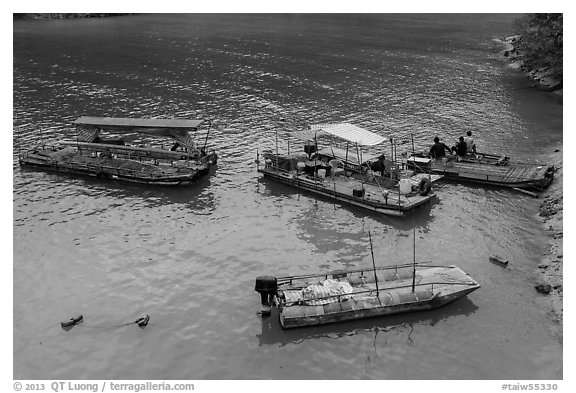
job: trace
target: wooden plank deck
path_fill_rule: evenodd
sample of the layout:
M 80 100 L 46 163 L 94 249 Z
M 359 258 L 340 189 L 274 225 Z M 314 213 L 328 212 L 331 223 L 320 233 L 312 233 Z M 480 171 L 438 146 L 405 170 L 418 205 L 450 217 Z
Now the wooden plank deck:
M 458 178 L 476 180 L 480 180 L 494 183 L 511 184 L 530 182 L 536 182 L 544 179 L 549 167 L 546 165 L 516 165 L 500 166 L 484 164 L 479 164 L 463 162 L 452 162 L 445 164 L 440 161 L 432 161 L 432 169 L 437 173 L 441 173 L 453 178 Z

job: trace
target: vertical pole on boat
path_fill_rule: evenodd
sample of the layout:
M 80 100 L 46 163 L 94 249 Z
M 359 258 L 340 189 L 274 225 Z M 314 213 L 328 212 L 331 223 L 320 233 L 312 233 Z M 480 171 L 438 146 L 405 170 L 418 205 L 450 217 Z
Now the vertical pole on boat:
M 391 185 L 393 185 L 393 176 L 395 164 L 394 155 L 393 137 L 390 137 L 391 151 L 391 155 L 392 167 L 390 171 L 390 177 Z
M 415 152 L 414 142 L 413 133 L 411 133 L 411 138 L 412 150 L 413 155 Z
M 333 178 L 333 182 L 334 198 L 334 209 L 336 212 L 336 189 L 335 178 Z
M 356 150 L 357 156 L 358 168 L 362 176 L 361 177 L 361 181 L 362 189 L 364 189 L 365 174 L 364 174 L 363 170 L 360 156 L 360 152 L 359 147 L 357 141 L 356 143 Z
M 275 140 L 276 154 L 276 170 L 278 174 L 279 172 L 279 158 L 278 141 L 278 130 L 276 126 Z
M 377 293 L 377 297 L 379 297 L 379 291 L 378 280 L 376 272 L 375 261 L 373 251 L 373 246 L 372 244 L 371 233 L 369 229 L 368 234 L 369 232 L 369 237 L 370 243 L 371 253 L 373 265 L 373 269 L 376 287 Z
M 204 152 L 205 151 L 209 135 L 212 123 L 211 121 L 209 124 L 209 125 L 206 136 L 203 148 Z
M 412 287 L 412 292 L 416 291 L 415 290 L 415 283 L 416 265 L 415 250 L 416 250 L 415 246 L 416 238 L 415 234 L 416 234 L 415 230 L 415 226 L 414 225 L 413 232 L 413 268 Z
M 314 137 L 315 148 L 314 171 L 314 180 L 316 180 L 317 174 L 317 152 L 318 148 L 317 139 L 317 130 L 315 130 Z
M 349 141 L 347 141 L 346 146 L 346 153 L 344 165 L 344 173 L 346 176 L 347 167 L 348 157 L 349 145 Z

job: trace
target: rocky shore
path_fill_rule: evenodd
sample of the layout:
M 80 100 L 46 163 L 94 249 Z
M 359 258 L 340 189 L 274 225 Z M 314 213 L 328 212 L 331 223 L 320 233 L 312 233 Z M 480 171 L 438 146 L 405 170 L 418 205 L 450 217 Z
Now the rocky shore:
M 554 182 L 543 194 L 544 199 L 540 206 L 538 215 L 548 236 L 548 244 L 535 273 L 535 290 L 542 294 L 544 302 L 548 308 L 550 304 L 550 317 L 557 322 L 558 331 L 556 333 L 561 341 L 563 333 L 563 169 L 562 146 L 559 146 L 551 157 L 551 162 L 557 169 Z M 525 73 L 528 77 L 534 81 L 534 87 L 545 90 L 562 98 L 563 94 L 563 83 L 551 76 L 551 71 L 545 68 L 530 69 L 524 65 L 521 54 L 517 49 L 515 44 L 522 38 L 518 35 L 513 35 L 502 40 L 506 48 L 501 52 L 502 56 L 508 60 L 511 67 Z
M 539 292 L 548 297 L 552 304 L 551 314 L 552 318 L 558 322 L 561 336 L 562 332 L 563 312 L 563 201 L 562 150 L 555 152 L 553 164 L 558 168 L 554 181 L 548 190 L 546 191 L 543 203 L 540 205 L 539 214 L 549 238 L 547 250 L 544 254 L 538 267 L 535 289 Z

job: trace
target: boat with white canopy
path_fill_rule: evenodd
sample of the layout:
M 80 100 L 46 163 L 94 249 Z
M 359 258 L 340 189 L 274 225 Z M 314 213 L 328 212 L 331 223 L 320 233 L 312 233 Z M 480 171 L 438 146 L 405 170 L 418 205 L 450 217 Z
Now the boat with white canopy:
M 202 120 L 168 119 L 146 119 L 95 117 L 83 116 L 74 121 L 77 131 L 76 140 L 65 140 L 50 144 L 42 144 L 29 150 L 19 152 L 19 165 L 37 167 L 62 172 L 139 183 L 158 185 L 185 185 L 190 184 L 209 174 L 210 168 L 216 165 L 217 157 L 215 150 L 206 151 L 210 128 L 203 142 L 197 143 L 194 139 Z M 168 139 L 169 145 L 151 143 L 151 137 Z M 137 144 L 127 145 L 128 140 L 138 140 Z
M 386 215 L 403 216 L 414 209 L 430 201 L 434 196 L 431 187 L 442 176 L 419 173 L 404 168 L 396 161 L 394 153 L 388 160 L 383 154 L 373 154 L 363 151 L 362 147 L 374 147 L 384 142 L 386 138 L 358 126 L 348 123 L 318 124 L 310 126 L 307 130 L 293 132 L 288 135 L 287 141 L 291 137 L 297 139 L 300 143 L 304 142 L 302 151 L 290 151 L 290 143 L 286 153 L 280 153 L 278 144 L 278 134 L 276 134 L 276 151 L 270 150 L 263 151 L 264 165 L 260 166 L 260 153 L 257 158 L 258 171 L 268 178 L 337 202 L 356 206 Z M 318 139 L 326 137 L 346 142 L 346 148 L 334 146 L 333 140 L 326 146 L 319 148 Z

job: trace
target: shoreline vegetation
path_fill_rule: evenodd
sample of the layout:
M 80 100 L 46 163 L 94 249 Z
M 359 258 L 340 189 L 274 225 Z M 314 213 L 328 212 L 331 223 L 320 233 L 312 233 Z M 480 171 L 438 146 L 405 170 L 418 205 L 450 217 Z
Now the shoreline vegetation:
M 501 41 L 506 45 L 506 49 L 501 53 L 510 61 L 510 66 L 524 72 L 535 82 L 534 86 L 551 92 L 562 97 L 563 91 L 563 14 L 528 14 L 516 21 L 517 34 L 506 37 Z
M 518 34 L 509 36 L 501 40 L 506 47 L 501 53 L 508 60 L 510 67 L 523 72 L 534 82 L 534 87 L 547 91 L 563 99 L 563 14 L 528 14 L 517 21 Z M 549 299 L 551 318 L 557 323 L 559 338 L 562 342 L 563 326 L 563 170 L 562 145 L 555 150 L 552 156 L 552 163 L 557 169 L 555 180 L 550 187 L 544 194 L 544 199 L 540 206 L 538 214 L 541 220 L 548 238 L 547 248 L 543 255 L 537 268 L 535 289 Z

